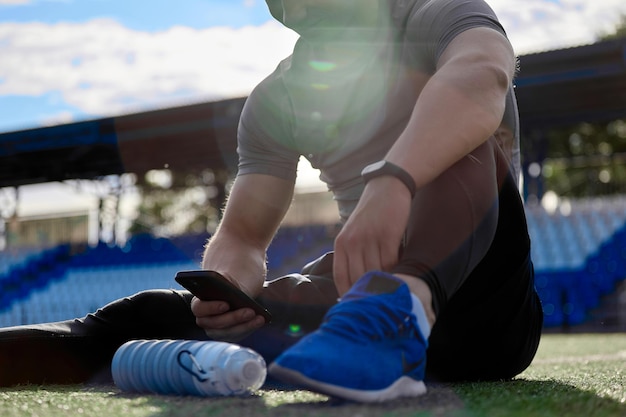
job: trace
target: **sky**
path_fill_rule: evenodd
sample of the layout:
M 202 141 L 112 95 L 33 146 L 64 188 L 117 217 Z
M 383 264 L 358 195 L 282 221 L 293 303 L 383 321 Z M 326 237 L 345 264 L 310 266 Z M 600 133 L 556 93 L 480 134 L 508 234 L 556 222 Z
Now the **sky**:
M 195 102 L 244 96 L 289 53 L 297 36 L 273 20 L 263 0 L 0 0 L 0 132 L 102 117 Z M 626 1 L 620 0 L 488 0 L 502 21 L 518 55 L 590 43 L 600 34 L 611 30 L 626 11 Z
M 4 132 L 130 113 L 185 104 L 246 96 L 256 84 L 272 71 L 280 60 L 289 54 L 298 36 L 272 19 L 263 0 L 0 0 L 0 133 Z M 486 0 L 498 14 L 518 55 L 592 43 L 599 35 L 612 31 L 626 10 L 626 0 Z

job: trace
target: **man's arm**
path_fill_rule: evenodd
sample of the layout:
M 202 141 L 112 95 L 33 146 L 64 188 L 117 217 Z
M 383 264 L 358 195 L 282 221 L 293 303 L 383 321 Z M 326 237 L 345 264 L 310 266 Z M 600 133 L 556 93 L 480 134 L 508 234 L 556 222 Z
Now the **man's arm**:
M 261 292 L 266 273 L 266 251 L 291 203 L 294 187 L 293 182 L 267 175 L 251 174 L 238 177 L 230 193 L 220 225 L 206 247 L 202 264 L 203 269 L 217 270 L 253 298 Z M 221 340 L 234 340 L 243 334 L 261 326 L 264 322 L 261 316 L 255 317 L 251 309 L 244 309 L 228 312 L 228 306 L 223 302 L 203 302 L 195 298 L 192 302 L 192 309 L 198 325 L 204 329 L 210 337 Z
M 505 109 L 506 98 L 515 70 L 515 56 L 509 41 L 497 31 L 487 28 L 473 28 L 458 35 L 449 45 L 440 57 L 437 70 L 422 90 L 408 125 L 388 154 L 386 159 L 402 167 L 412 175 L 418 188 L 431 181 L 452 165 L 488 139 L 500 126 Z
M 493 29 L 483 28 L 472 28 L 458 35 L 449 45 L 440 57 L 436 72 L 424 85 L 407 126 L 391 149 L 385 159 L 405 169 L 413 178 L 418 188 L 430 182 L 464 156 L 484 142 L 493 134 L 501 123 L 505 108 L 505 100 L 515 69 L 515 57 L 509 42 L 503 35 Z M 338 290 L 342 295 L 365 272 L 376 269 L 389 270 L 397 263 L 398 248 L 408 221 L 411 199 L 408 189 L 396 177 L 384 176 L 369 181 L 357 206 L 335 241 L 334 276 Z
M 216 270 L 231 280 L 251 296 L 255 296 L 259 293 L 266 275 L 266 251 L 280 224 L 292 200 L 294 186 L 292 182 L 268 175 L 250 174 L 237 177 L 230 194 L 219 227 L 205 249 L 202 265 L 204 269 Z

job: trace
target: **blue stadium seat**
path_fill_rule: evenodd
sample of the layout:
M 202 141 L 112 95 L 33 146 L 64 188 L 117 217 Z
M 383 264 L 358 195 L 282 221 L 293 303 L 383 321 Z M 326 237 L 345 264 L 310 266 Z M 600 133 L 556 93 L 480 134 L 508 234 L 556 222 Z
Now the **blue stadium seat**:
M 208 232 L 167 239 L 144 235 L 133 236 L 124 246 L 111 246 L 102 242 L 70 256 L 70 249 L 68 245 L 36 251 L 32 249 L 22 251 L 0 252 L 0 326 L 68 319 L 85 314 L 113 300 L 150 288 L 180 288 L 172 278 L 179 269 L 199 269 L 203 247 L 209 236 Z M 572 202 L 569 214 L 548 213 L 540 207 L 529 207 L 527 211 L 532 254 L 536 275 L 536 284 L 545 312 L 545 327 L 574 325 L 584 321 L 589 311 L 599 305 L 601 297 L 611 291 L 617 283 L 626 277 L 626 214 L 619 204 L 596 204 Z M 268 266 L 270 278 L 298 270 L 307 262 L 332 249 L 335 229 L 324 225 L 311 225 L 299 227 L 282 227 L 268 249 Z

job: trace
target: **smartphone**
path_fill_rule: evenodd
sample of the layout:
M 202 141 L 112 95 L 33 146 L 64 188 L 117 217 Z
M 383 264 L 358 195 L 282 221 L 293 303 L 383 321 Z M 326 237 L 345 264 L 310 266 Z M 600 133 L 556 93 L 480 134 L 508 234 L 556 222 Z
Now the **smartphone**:
M 231 310 L 236 310 L 242 308 L 251 308 L 258 315 L 262 315 L 265 319 L 266 323 L 270 323 L 272 318 L 271 313 L 255 300 L 239 289 L 218 272 L 209 270 L 193 270 L 189 271 L 180 271 L 176 274 L 175 279 L 179 284 L 188 290 L 195 296 L 201 300 L 206 301 L 224 301 L 228 303 Z

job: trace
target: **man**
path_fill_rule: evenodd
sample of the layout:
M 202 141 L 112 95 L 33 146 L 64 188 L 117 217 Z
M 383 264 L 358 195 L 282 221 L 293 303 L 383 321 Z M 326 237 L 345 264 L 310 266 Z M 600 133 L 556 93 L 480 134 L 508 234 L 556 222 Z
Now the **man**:
M 272 15 L 301 35 L 293 53 L 248 97 L 239 125 L 239 170 L 219 227 L 205 249 L 202 268 L 219 271 L 252 297 L 258 297 L 278 319 L 269 327 L 249 309 L 229 311 L 226 302 L 203 302 L 184 292 L 146 292 L 117 302 L 85 318 L 71 322 L 17 328 L 0 332 L 0 361 L 31 356 L 45 347 L 77 370 L 75 380 L 85 379 L 109 361 L 115 348 L 130 338 L 206 338 L 236 341 L 261 351 L 271 363 L 269 374 L 299 386 L 346 399 L 369 402 L 424 394 L 424 378 L 443 380 L 490 380 L 511 378 L 529 366 L 538 346 L 543 316 L 534 288 L 530 246 L 523 207 L 517 188 L 519 149 L 517 110 L 511 84 L 517 64 L 511 47 L 492 10 L 481 0 L 267 0 Z M 302 154 L 318 169 L 337 201 L 343 226 L 336 239 L 334 252 L 307 266 L 302 273 L 266 282 L 265 253 L 289 206 L 293 194 L 297 162 Z M 281 331 L 288 322 L 302 322 L 310 333 L 300 339 Z M 20 378 L 33 380 L 42 370 L 35 367 Z M 47 375 L 61 375 L 52 368 Z
M 511 87 L 516 65 L 514 53 L 492 10 L 482 1 L 283 0 L 267 1 L 274 16 L 301 35 L 293 53 L 248 97 L 239 128 L 240 169 L 218 230 L 206 248 L 203 267 L 223 272 L 250 295 L 258 296 L 262 290 L 266 250 L 290 203 L 299 155 L 307 156 L 335 196 L 344 225 L 336 240 L 332 274 L 341 301 L 328 312 L 322 326 L 282 354 L 269 369 L 277 377 L 320 392 L 361 401 L 376 401 L 423 393 L 426 355 L 438 377 L 458 379 L 510 378 L 530 364 L 540 336 L 541 310 L 534 288 L 524 211 L 516 189 L 518 158 L 518 129 L 515 102 Z M 228 307 L 222 303 L 192 300 L 192 310 L 210 337 L 224 339 L 262 327 L 263 319 L 243 310 L 221 314 Z M 426 354 L 430 334 L 431 350 Z

